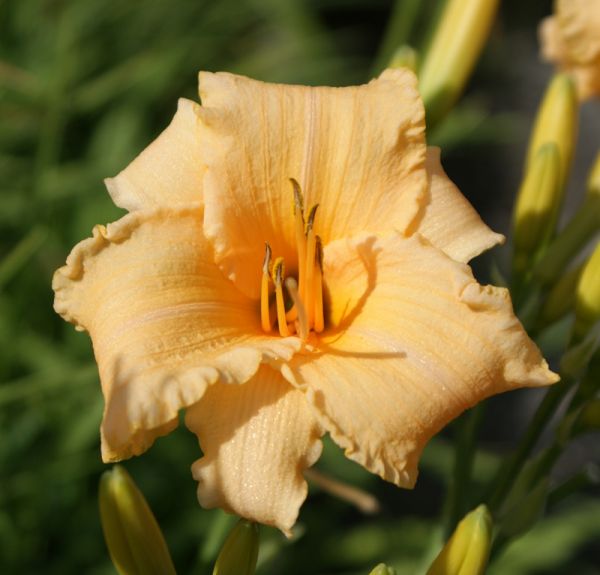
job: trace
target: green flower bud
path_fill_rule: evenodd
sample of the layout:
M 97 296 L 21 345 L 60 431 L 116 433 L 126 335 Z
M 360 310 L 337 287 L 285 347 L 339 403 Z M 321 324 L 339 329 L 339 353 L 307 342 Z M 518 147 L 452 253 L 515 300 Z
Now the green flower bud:
M 560 180 L 561 166 L 558 146 L 554 143 L 547 143 L 541 147 L 529 165 L 518 195 L 513 218 L 514 242 L 514 270 L 520 274 L 526 270 L 532 255 L 550 239 L 555 227 L 561 201 Z
M 396 570 L 382 563 L 378 565 L 368 574 L 371 575 L 396 575 Z
M 230 533 L 221 550 L 215 564 L 213 575 L 254 575 L 258 556 L 259 537 L 258 524 L 242 519 L 235 526 Z
M 450 539 L 446 544 L 429 569 L 426 575 L 482 575 L 486 567 L 491 546 L 492 526 L 492 520 L 486 505 L 481 505 L 465 516 L 459 524 Z
M 527 158 L 526 172 L 528 170 L 543 145 L 553 142 L 558 148 L 561 166 L 559 179 L 561 191 L 564 187 L 569 172 L 575 145 L 578 127 L 578 101 L 574 84 L 570 76 L 566 74 L 559 74 L 554 77 L 547 90 L 537 115 L 530 140 Z
M 113 564 L 120 575 L 175 575 L 175 570 L 165 540 L 153 514 L 144 497 L 124 468 L 117 465 L 102 475 L 99 490 L 99 502 L 101 521 L 105 538 Z
M 587 187 L 587 196 L 600 196 L 600 152 L 598 152 L 593 166 L 588 176 Z
M 415 72 L 417 71 L 418 57 L 417 53 L 410 45 L 402 45 L 394 53 L 388 65 L 388 68 L 407 68 Z
M 585 265 L 576 289 L 575 304 L 575 313 L 576 317 L 574 329 L 575 337 L 578 338 L 584 337 L 591 327 L 600 320 L 600 242 Z
M 420 90 L 426 107 L 428 129 L 439 122 L 451 109 L 462 92 L 487 39 L 499 5 L 499 0 L 448 0 L 435 35 L 420 72 Z
M 588 177 L 586 197 L 577 212 L 560 233 L 551 243 L 541 260 L 535 265 L 534 274 L 535 278 L 544 284 L 549 285 L 555 282 L 566 268 L 571 260 L 600 229 L 600 153 L 599 153 Z
M 541 318 L 544 323 L 548 325 L 556 321 L 574 309 L 576 288 L 583 270 L 583 264 L 566 272 L 552 288 L 548 294 L 540 313 Z

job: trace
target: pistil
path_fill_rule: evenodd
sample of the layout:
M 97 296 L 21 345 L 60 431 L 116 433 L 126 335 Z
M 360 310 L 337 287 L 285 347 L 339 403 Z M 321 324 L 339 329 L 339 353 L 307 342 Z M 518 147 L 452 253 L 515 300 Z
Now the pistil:
M 271 325 L 269 307 L 269 287 L 270 275 L 271 257 L 272 253 L 270 245 L 266 242 L 265 247 L 265 254 L 263 264 L 261 286 L 261 324 L 263 331 L 267 332 L 267 333 L 271 331 Z
M 275 260 L 273 267 L 273 280 L 275 285 L 276 307 L 277 317 L 279 332 L 282 337 L 289 337 L 289 331 L 286 319 L 283 291 L 284 265 L 284 259 L 280 257 Z
M 323 291 L 322 279 L 323 267 L 323 251 L 321 238 L 317 234 L 316 239 L 315 274 L 314 289 L 315 300 L 314 301 L 314 328 L 315 332 L 320 333 L 324 330 Z
M 270 245 L 266 244 L 262 269 L 261 292 L 261 327 L 266 334 L 272 330 L 272 318 L 275 313 L 279 333 L 283 338 L 297 333 L 301 339 L 307 340 L 311 329 L 318 333 L 322 332 L 324 328 L 323 295 L 323 259 L 321 238 L 317 236 L 314 227 L 318 204 L 313 205 L 305 219 L 304 208 L 304 200 L 300 186 L 295 179 L 290 179 L 294 193 L 293 208 L 295 235 L 298 263 L 298 278 L 285 278 L 283 257 L 277 257 L 271 266 L 272 252 Z M 270 281 L 273 281 L 275 297 L 270 299 Z M 284 283 L 287 290 L 287 301 L 283 291 Z M 286 313 L 286 302 L 289 308 Z
M 316 243 L 316 235 L 313 227 L 318 204 L 314 204 L 311 209 L 307 220 L 306 231 L 306 244 L 305 277 L 306 283 L 303 291 L 301 286 L 301 295 L 305 304 L 309 330 L 314 325 L 314 302 L 315 298 L 314 289 L 314 278 Z
M 297 311 L 297 315 L 298 333 L 301 339 L 306 340 L 308 336 L 309 331 L 306 311 L 303 303 L 299 295 L 297 282 L 291 276 L 285 279 L 285 285 Z

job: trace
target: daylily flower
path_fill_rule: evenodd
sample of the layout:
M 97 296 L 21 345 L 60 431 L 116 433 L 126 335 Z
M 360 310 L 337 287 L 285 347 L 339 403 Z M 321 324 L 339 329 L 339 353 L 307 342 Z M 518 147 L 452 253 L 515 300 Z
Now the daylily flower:
M 63 317 L 91 334 L 106 405 L 101 431 L 103 460 L 116 461 L 141 453 L 177 425 L 179 409 L 186 408 L 186 424 L 198 437 L 204 456 L 193 465 L 201 505 L 224 509 L 289 532 L 308 489 L 301 473 L 319 458 L 322 434 L 327 431 L 348 457 L 400 487 L 414 486 L 419 456 L 427 441 L 457 414 L 492 394 L 519 387 L 547 385 L 557 380 L 513 314 L 507 290 L 478 284 L 466 262 L 503 239 L 488 228 L 442 170 L 437 149 L 426 149 L 423 108 L 414 74 L 406 70 L 389 70 L 365 86 L 338 88 L 275 85 L 224 73 L 199 75 L 202 106 L 182 99 L 171 125 L 119 175 L 106 183 L 113 200 L 131 213 L 115 223 L 94 228 L 93 237 L 78 244 L 54 278 L 55 308 Z
M 576 81 L 580 100 L 584 100 L 594 97 L 600 96 L 600 0 L 555 0 L 555 15 L 544 19 L 540 27 L 540 34 L 542 46 L 542 54 L 545 59 L 556 64 L 563 70 L 572 74 Z

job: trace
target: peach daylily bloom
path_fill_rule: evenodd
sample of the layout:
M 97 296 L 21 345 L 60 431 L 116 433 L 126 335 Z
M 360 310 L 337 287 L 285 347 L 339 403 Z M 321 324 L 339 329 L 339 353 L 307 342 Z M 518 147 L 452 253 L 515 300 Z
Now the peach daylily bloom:
M 555 0 L 555 15 L 544 19 L 540 27 L 540 36 L 542 47 L 542 54 L 545 59 L 556 64 L 561 69 L 573 75 L 576 82 L 580 99 L 584 100 L 600 96 L 600 0 Z
M 117 461 L 140 453 L 177 425 L 179 409 L 186 408 L 186 424 L 198 437 L 204 456 L 192 465 L 202 506 L 223 508 L 289 533 L 307 490 L 302 471 L 319 459 L 322 433 L 327 432 L 349 457 L 383 478 L 405 488 L 415 485 L 419 456 L 427 441 L 455 416 L 488 396 L 514 388 L 547 385 L 557 380 L 515 317 L 507 290 L 478 284 L 466 262 L 503 239 L 488 228 L 442 170 L 438 150 L 426 148 L 423 109 L 414 75 L 406 70 L 388 70 L 367 85 L 343 88 L 272 85 L 224 73 L 200 75 L 202 106 L 182 99 L 171 125 L 119 175 L 106 183 L 115 203 L 131 212 L 116 223 L 95 227 L 93 237 L 78 244 L 54 279 L 56 311 L 91 335 L 106 403 L 101 430 L 103 460 Z

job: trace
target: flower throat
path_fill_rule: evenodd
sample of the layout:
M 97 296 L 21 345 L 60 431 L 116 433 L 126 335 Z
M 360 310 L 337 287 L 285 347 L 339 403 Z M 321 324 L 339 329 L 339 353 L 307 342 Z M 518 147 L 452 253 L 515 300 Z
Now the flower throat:
M 297 333 L 303 340 L 307 339 L 311 329 L 320 334 L 324 328 L 323 297 L 323 255 L 321 238 L 314 232 L 314 225 L 318 204 L 311 206 L 305 222 L 303 196 L 298 182 L 294 179 L 290 179 L 294 192 L 293 211 L 295 222 L 295 233 L 298 258 L 298 280 L 291 277 L 285 278 L 284 259 L 278 256 L 272 264 L 272 251 L 270 245 L 266 243 L 262 274 L 261 291 L 261 324 L 263 331 L 269 332 L 273 329 L 272 317 L 275 318 L 280 335 L 284 337 Z M 274 302 L 270 298 L 270 282 L 274 285 Z M 292 304 L 286 312 L 286 301 Z

